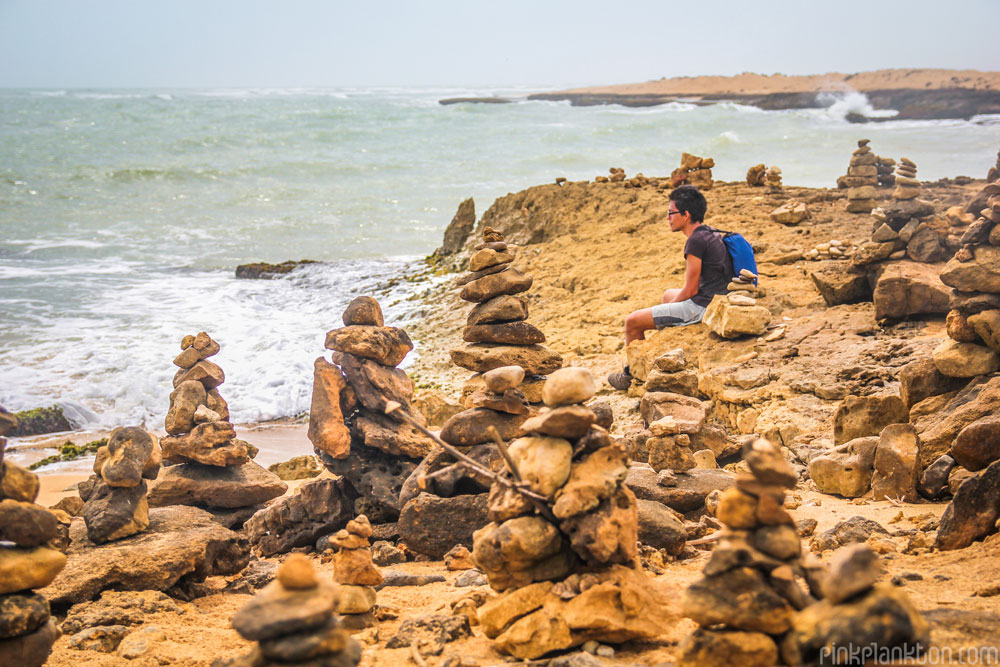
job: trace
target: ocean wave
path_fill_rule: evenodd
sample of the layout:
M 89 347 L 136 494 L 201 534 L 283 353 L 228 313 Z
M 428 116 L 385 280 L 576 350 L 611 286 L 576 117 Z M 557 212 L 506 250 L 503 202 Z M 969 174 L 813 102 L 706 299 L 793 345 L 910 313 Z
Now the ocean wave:
M 878 110 L 873 107 L 865 94 L 857 91 L 849 91 L 847 92 L 819 92 L 816 97 L 817 102 L 825 108 L 822 113 L 828 118 L 836 120 L 847 120 L 848 115 L 854 114 L 869 118 L 890 118 L 899 114 L 896 109 Z

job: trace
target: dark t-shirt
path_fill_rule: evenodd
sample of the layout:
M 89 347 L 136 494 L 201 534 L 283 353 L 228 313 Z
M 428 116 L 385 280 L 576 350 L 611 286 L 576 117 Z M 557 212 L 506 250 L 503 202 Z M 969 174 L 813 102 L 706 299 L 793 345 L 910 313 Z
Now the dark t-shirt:
M 704 224 L 699 224 L 685 243 L 684 252 L 685 259 L 690 254 L 703 260 L 698 291 L 691 299 L 696 304 L 704 307 L 710 303 L 714 295 L 727 293 L 727 286 L 733 275 L 731 258 L 720 234 Z

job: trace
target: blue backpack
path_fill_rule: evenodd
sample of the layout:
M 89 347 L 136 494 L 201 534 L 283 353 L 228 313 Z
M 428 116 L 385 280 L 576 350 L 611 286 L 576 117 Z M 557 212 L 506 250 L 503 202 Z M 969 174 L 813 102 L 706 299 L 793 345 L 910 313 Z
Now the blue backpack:
M 758 271 L 753 249 L 750 243 L 739 233 L 730 232 L 714 229 L 720 234 L 732 260 L 734 277 L 739 275 L 741 270 L 746 269 L 753 273 L 757 277 Z M 757 285 L 757 279 L 755 279 L 753 284 Z

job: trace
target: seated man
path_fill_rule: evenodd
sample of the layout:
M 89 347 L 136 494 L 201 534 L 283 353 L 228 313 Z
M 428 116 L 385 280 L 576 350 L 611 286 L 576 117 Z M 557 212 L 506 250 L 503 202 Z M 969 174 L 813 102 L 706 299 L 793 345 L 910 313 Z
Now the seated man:
M 685 283 L 683 287 L 668 289 L 663 295 L 662 304 L 632 312 L 625 320 L 625 344 L 644 337 L 644 331 L 672 326 L 682 326 L 700 322 L 708 305 L 715 294 L 725 294 L 733 272 L 732 260 L 720 234 L 703 224 L 707 205 L 704 195 L 693 185 L 684 185 L 673 190 L 670 195 L 667 217 L 670 230 L 683 233 L 687 238 L 684 250 L 686 261 Z M 623 371 L 608 375 L 608 381 L 615 389 L 628 390 L 632 377 L 627 365 Z

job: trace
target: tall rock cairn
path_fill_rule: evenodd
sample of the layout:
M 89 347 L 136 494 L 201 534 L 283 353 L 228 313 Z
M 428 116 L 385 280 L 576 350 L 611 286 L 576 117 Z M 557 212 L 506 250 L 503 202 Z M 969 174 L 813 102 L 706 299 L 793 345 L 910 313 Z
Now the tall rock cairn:
M 17 426 L 17 419 L 0 406 L 0 664 L 21 667 L 39 667 L 47 661 L 52 646 L 61 634 L 50 614 L 49 602 L 44 597 L 32 591 L 50 584 L 65 565 L 67 556 L 49 544 L 60 536 L 56 515 L 35 503 L 39 490 L 38 476 L 9 461 L 3 461 L 6 441 L 3 435 Z
M 376 601 L 375 587 L 383 583 L 383 576 L 373 562 L 369 539 L 372 534 L 372 529 L 368 518 L 363 514 L 347 523 L 346 528 L 339 531 L 330 539 L 330 544 L 338 548 L 334 558 L 335 573 L 334 578 L 340 589 L 337 611 L 342 617 L 342 623 L 348 630 L 356 630 L 374 626 L 377 622 L 372 612 Z
M 413 381 L 397 366 L 414 346 L 404 329 L 385 326 L 381 308 L 374 298 L 363 296 L 353 300 L 343 312 L 344 327 L 327 332 L 325 347 L 333 351 L 331 363 L 322 357 L 315 361 L 313 390 L 308 436 L 325 467 L 346 480 L 355 496 L 355 515 L 364 514 L 375 524 L 397 521 L 399 514 L 399 494 L 403 483 L 416 467 L 420 460 L 436 447 L 433 441 L 411 426 L 384 412 L 388 401 L 399 403 L 404 411 L 424 425 L 424 417 L 411 405 L 414 389 Z
M 894 200 L 905 200 L 916 199 L 920 193 L 920 181 L 916 179 L 917 170 L 914 162 L 908 158 L 902 156 L 899 163 L 896 167 L 894 183 L 895 187 L 892 195 Z
M 163 459 L 176 464 L 168 467 L 152 485 L 149 502 L 153 507 L 182 504 L 203 507 L 228 527 L 239 526 L 263 504 L 284 493 L 288 486 L 276 476 L 251 460 L 256 454 L 256 448 L 236 436 L 235 428 L 230 421 L 229 409 L 218 388 L 226 379 L 223 369 L 208 359 L 220 352 L 220 345 L 205 332 L 184 336 L 181 342 L 181 352 L 172 362 L 181 369 L 175 374 L 169 407 L 165 420 L 166 436 L 161 441 Z
M 876 205 L 875 199 L 876 195 L 875 188 L 878 184 L 878 158 L 871 150 L 868 139 L 860 139 L 858 143 L 858 148 L 853 152 L 847 174 L 843 181 L 847 186 L 847 196 L 848 202 L 845 211 L 855 213 L 870 213 Z
M 222 659 L 212 662 L 213 667 L 261 667 L 299 664 L 313 666 L 350 667 L 359 664 L 361 657 L 361 646 L 341 625 L 336 615 L 341 595 L 340 587 L 332 583 L 320 580 L 309 558 L 303 554 L 293 553 L 278 568 L 276 580 L 266 586 L 232 618 L 232 625 L 243 638 L 257 643 L 249 654 L 233 659 Z
M 678 666 L 697 667 L 733 665 L 761 666 L 799 663 L 779 661 L 780 638 L 792 628 L 795 612 L 805 608 L 812 600 L 799 583 L 800 578 L 808 581 L 810 590 L 818 590 L 820 582 L 815 572 L 802 566 L 800 540 L 792 518 L 782 507 L 786 490 L 794 487 L 798 477 L 777 448 L 764 438 L 746 442 L 742 453 L 752 473 L 737 476 L 735 487 L 723 491 L 715 515 L 726 527 L 703 572 L 704 577 L 688 588 L 683 599 L 683 613 L 701 626 L 682 643 Z
M 667 602 L 642 572 L 634 569 L 637 553 L 638 514 L 636 497 L 624 484 L 628 460 L 623 446 L 612 442 L 606 430 L 596 425 L 596 414 L 583 404 L 594 394 L 595 386 L 590 372 L 577 368 L 564 368 L 553 373 L 542 388 L 546 409 L 523 424 L 527 436 L 516 439 L 508 448 L 513 467 L 501 473 L 503 479 L 522 482 L 541 499 L 531 499 L 497 480 L 490 491 L 488 514 L 491 522 L 474 533 L 473 558 L 494 589 L 504 594 L 480 608 L 479 618 L 487 636 L 496 640 L 499 651 L 532 660 L 550 651 L 563 649 L 592 640 L 617 642 L 654 635 L 671 620 Z M 600 596 L 603 603 L 590 598 Z
M 110 434 L 107 445 L 100 447 L 96 455 L 94 466 L 95 475 L 79 485 L 80 496 L 85 502 L 82 511 L 90 540 L 97 545 L 129 536 L 147 529 L 149 522 L 146 480 L 155 480 L 162 464 L 160 445 L 155 436 L 138 427 L 117 428 Z
M 528 323 L 528 303 L 523 293 L 530 289 L 534 278 L 511 267 L 517 248 L 507 244 L 499 231 L 487 226 L 482 231 L 483 239 L 469 261 L 469 273 L 459 279 L 461 299 L 476 304 L 469 315 L 463 333 L 464 344 L 451 350 L 450 356 L 454 364 L 480 374 L 499 367 L 517 365 L 524 369 L 526 377 L 520 388 L 531 403 L 538 403 L 544 376 L 561 367 L 562 357 L 542 344 L 546 338 L 538 328 Z M 478 374 L 470 380 L 463 392 L 467 394 L 481 387 L 484 382 Z

